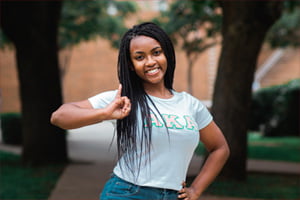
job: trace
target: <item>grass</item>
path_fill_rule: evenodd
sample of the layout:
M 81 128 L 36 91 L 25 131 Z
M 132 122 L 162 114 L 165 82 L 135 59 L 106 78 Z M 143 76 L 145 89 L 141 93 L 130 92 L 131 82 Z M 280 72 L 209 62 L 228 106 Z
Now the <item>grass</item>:
M 260 159 L 277 161 L 300 162 L 300 137 L 264 137 L 259 134 L 255 133 L 252 133 L 248 135 L 248 157 L 251 159 Z
M 248 173 L 247 181 L 243 182 L 239 181 L 231 181 L 218 179 L 212 183 L 207 190 L 205 194 L 221 196 L 232 197 L 239 197 L 255 199 L 275 199 L 280 200 L 287 199 L 300 200 L 300 181 L 299 176 L 287 175 L 274 174 L 260 173 Z
M 28 199 L 32 200 L 37 199 L 47 199 L 49 196 L 65 166 L 64 164 L 56 165 L 52 165 L 40 167 L 26 167 L 22 165 L 21 161 L 20 156 L 11 153 L 0 151 L 0 160 L 1 164 L 0 173 L 0 183 L 1 187 L 0 192 L 0 200 L 11 199 Z

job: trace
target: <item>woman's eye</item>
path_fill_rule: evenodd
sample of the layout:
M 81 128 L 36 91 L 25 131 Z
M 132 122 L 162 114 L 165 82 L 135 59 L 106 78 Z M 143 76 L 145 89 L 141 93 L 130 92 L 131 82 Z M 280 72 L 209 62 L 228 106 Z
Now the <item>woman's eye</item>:
M 138 60 L 142 60 L 143 58 L 143 56 L 136 56 L 135 59 Z
M 156 56 L 161 54 L 161 51 L 154 51 L 153 55 L 154 54 Z

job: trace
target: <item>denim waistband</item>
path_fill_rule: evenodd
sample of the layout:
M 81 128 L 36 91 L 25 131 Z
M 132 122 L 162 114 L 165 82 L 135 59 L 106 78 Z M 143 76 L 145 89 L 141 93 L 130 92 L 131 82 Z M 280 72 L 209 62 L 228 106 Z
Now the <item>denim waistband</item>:
M 164 188 L 161 188 L 149 186 L 142 186 L 134 184 L 123 179 L 119 177 L 115 174 L 113 173 L 111 176 L 111 177 L 119 179 L 119 180 L 124 182 L 133 186 L 136 186 L 142 188 L 147 188 L 157 192 L 168 193 L 178 193 L 178 191 L 176 190 Z

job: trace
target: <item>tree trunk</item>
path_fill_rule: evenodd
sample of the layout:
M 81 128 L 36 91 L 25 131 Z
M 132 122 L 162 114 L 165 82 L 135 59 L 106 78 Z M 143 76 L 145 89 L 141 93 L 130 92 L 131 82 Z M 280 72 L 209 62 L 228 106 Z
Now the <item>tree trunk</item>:
M 266 34 L 271 25 L 278 19 L 281 13 L 281 1 L 220 1 L 223 12 L 223 20 L 222 31 L 223 41 L 218 70 L 213 97 L 212 113 L 215 120 L 222 130 L 229 144 L 231 151 L 231 155 L 222 172 L 222 176 L 229 179 L 243 180 L 246 179 L 247 140 L 247 131 L 248 117 L 250 109 L 251 91 L 257 59 L 259 53 Z
M 1 11 L 1 25 L 4 32 L 14 44 L 16 49 L 16 54 L 19 82 L 20 80 L 20 94 L 22 105 L 22 121 L 23 143 L 23 152 L 22 156 L 25 164 L 41 164 L 57 162 L 67 162 L 66 136 L 63 130 L 56 127 L 50 124 L 50 117 L 52 112 L 59 107 L 62 103 L 61 85 L 59 71 L 58 58 L 57 35 L 58 23 L 60 15 L 61 5 L 61 1 L 2 1 L 0 5 Z

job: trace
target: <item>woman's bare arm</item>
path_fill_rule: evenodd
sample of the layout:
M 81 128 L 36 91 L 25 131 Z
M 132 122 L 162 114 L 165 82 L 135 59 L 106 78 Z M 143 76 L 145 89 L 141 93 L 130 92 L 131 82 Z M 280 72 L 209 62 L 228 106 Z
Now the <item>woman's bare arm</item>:
M 59 107 L 56 111 L 52 113 L 51 119 L 51 123 L 55 125 L 64 129 L 72 129 L 81 127 L 97 123 L 106 120 L 117 119 L 121 119 L 129 115 L 131 108 L 131 104 L 129 99 L 125 96 L 121 96 L 121 91 L 122 87 L 120 86 L 117 93 L 115 98 L 107 107 L 100 109 L 94 109 L 91 104 L 88 100 L 79 101 L 79 102 L 66 103 Z

